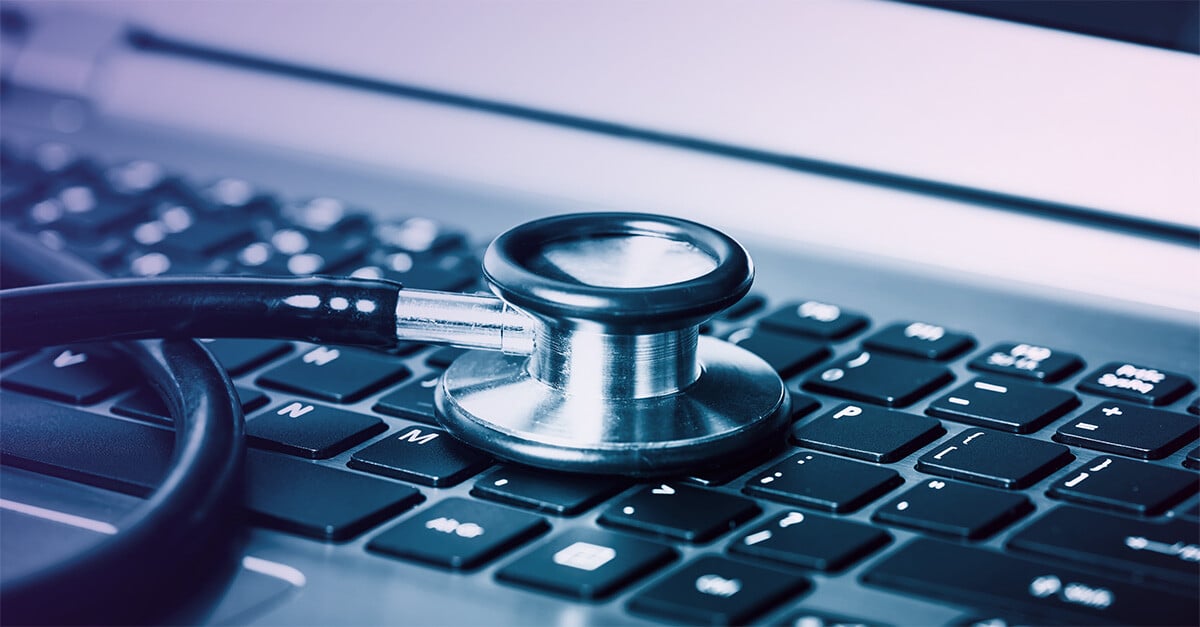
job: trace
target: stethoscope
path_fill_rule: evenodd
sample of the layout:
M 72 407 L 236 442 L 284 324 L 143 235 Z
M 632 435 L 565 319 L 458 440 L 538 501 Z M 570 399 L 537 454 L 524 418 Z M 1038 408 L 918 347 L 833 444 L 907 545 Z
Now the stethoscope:
M 699 334 L 700 324 L 745 296 L 754 277 L 751 259 L 737 241 L 707 226 L 678 218 L 632 213 L 591 213 L 550 217 L 520 225 L 496 237 L 483 255 L 483 276 L 494 296 L 411 290 L 387 280 L 346 278 L 176 277 L 72 282 L 0 291 L 0 342 L 6 350 L 93 341 L 227 337 L 285 338 L 327 344 L 393 345 L 398 341 L 447 344 L 471 349 L 446 369 L 435 389 L 436 419 L 454 436 L 501 459 L 555 470 L 640 476 L 671 474 L 738 460 L 768 447 L 788 424 L 789 397 L 781 378 L 765 361 L 741 347 Z M 177 461 L 138 520 L 154 519 L 153 507 L 168 509 L 175 519 L 188 517 L 186 498 L 207 507 L 237 508 L 217 490 L 204 490 L 218 478 L 235 485 L 241 451 L 241 412 L 228 377 L 194 342 L 166 341 L 152 349 L 137 343 L 143 364 L 170 407 L 177 426 Z M 6 236 L 6 254 L 46 255 Z M 3 599 L 7 613 L 22 601 L 6 587 Z M 162 539 L 149 532 L 137 554 Z M 70 572 L 45 585 L 61 588 Z M 23 594 L 39 595 L 36 581 Z

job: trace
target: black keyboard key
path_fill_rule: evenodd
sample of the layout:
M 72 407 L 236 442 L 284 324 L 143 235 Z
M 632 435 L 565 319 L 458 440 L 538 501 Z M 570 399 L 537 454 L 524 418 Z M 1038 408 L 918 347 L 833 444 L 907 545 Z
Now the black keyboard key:
M 817 453 L 800 452 L 755 475 L 747 484 L 745 490 L 749 494 L 837 513 L 843 513 L 856 510 L 902 483 L 901 477 L 893 470 Z
M 424 499 L 416 489 L 395 482 L 319 465 L 315 463 L 278 454 L 250 449 L 246 454 L 247 505 L 255 522 L 286 531 L 324 540 L 345 541 L 419 503 Z
M 378 412 L 420 422 L 431 425 L 437 425 L 434 401 L 434 391 L 440 379 L 440 373 L 430 373 L 421 378 L 407 382 L 392 392 L 385 395 L 378 400 L 373 409 Z
M 1148 405 L 1166 405 L 1196 388 L 1194 383 L 1187 376 L 1123 362 L 1111 362 L 1085 376 L 1077 387 L 1080 391 Z
M 449 367 L 458 357 L 469 351 L 466 349 L 452 347 L 444 347 L 434 350 L 426 359 L 426 364 L 434 368 L 444 369 Z
M 971 361 L 968 368 L 1050 383 L 1059 381 L 1083 367 L 1083 361 L 1079 356 L 1054 349 L 1026 343 L 1002 343 L 994 346 Z
M 1158 515 L 1200 490 L 1200 483 L 1194 473 L 1116 457 L 1101 456 L 1080 467 L 1050 487 L 1049 494 L 1053 497 L 1085 504 L 1141 515 Z
M 250 445 L 257 447 L 312 459 L 322 459 L 334 456 L 386 430 L 386 425 L 379 418 L 299 401 L 288 401 L 283 404 L 248 421 L 246 425 L 246 435 Z
M 965 333 L 950 331 L 939 325 L 922 322 L 895 323 L 864 339 L 864 346 L 870 349 L 935 360 L 948 360 L 961 354 L 976 345 L 973 337 Z
M 111 409 L 114 414 L 125 416 L 173 427 L 174 422 L 160 396 L 152 389 L 148 387 L 142 387 L 117 401 Z M 235 387 L 244 414 L 248 414 L 267 404 L 269 400 L 266 395 L 259 391 L 240 387 Z
M 762 295 L 755 293 L 749 293 L 737 302 L 714 316 L 714 319 L 727 322 L 734 322 L 747 317 L 754 313 L 766 305 L 766 299 Z
M 863 314 L 842 309 L 836 305 L 812 300 L 787 304 L 773 311 L 760 320 L 759 325 L 787 333 L 806 335 L 817 338 L 838 340 L 843 339 L 865 328 L 869 321 Z
M 572 516 L 583 512 L 627 487 L 629 482 L 621 478 L 596 475 L 575 475 L 547 471 L 521 466 L 506 465 L 495 469 L 479 479 L 471 490 L 471 495 L 499 502 L 551 513 L 562 516 Z
M 738 625 L 747 624 L 758 616 L 807 590 L 811 584 L 805 578 L 789 573 L 743 563 L 717 556 L 701 556 L 637 594 L 629 601 L 629 610 L 635 613 L 690 624 L 719 625 Z
M 1081 404 L 1073 393 L 1053 388 L 1005 381 L 993 377 L 977 379 L 958 388 L 931 403 L 926 411 L 929 415 L 974 425 L 1018 433 L 1030 433 L 1043 427 Z
M 1145 521 L 1068 506 L 1061 506 L 1050 511 L 1023 528 L 1009 540 L 1008 546 L 1014 549 L 1045 556 L 1055 560 L 1064 560 L 1092 566 L 1107 572 L 1119 571 L 1139 579 L 1145 578 L 1182 585 L 1194 594 L 1200 573 L 1200 525 L 1193 521 L 1170 519 L 1159 521 Z
M 175 436 L 172 431 L 144 423 L 116 419 L 15 394 L 0 394 L 0 412 L 3 416 L 3 436 L 0 440 L 0 463 L 145 498 L 156 487 L 170 464 Z
M 787 511 L 779 514 L 766 523 L 754 528 L 729 545 L 729 550 L 733 553 L 782 562 L 796 566 L 827 572 L 840 571 L 891 542 L 890 534 L 874 527 L 853 521 L 841 520 L 815 514 Z
M 83 405 L 97 403 L 131 385 L 136 368 L 132 363 L 110 351 L 93 347 L 74 347 L 54 350 L 43 354 L 6 374 L 2 382 L 4 387 L 22 392 L 65 402 Z
M 0 368 L 4 368 L 10 365 L 26 358 L 33 354 L 32 351 L 24 350 L 14 350 L 10 351 L 4 351 L 0 352 Z
M 979 429 L 966 429 L 953 439 L 934 448 L 919 458 L 917 465 L 919 471 L 1007 489 L 1019 489 L 1029 486 L 1069 463 L 1074 458 L 1065 446 L 1024 437 Z
M 763 329 L 754 329 L 746 328 L 734 332 L 726 339 L 731 343 L 738 345 L 758 355 L 780 374 L 781 378 L 788 378 L 828 358 L 832 354 L 828 347 L 823 344 L 807 339 Z
M 82 182 L 73 182 L 59 186 L 53 192 L 53 196 L 37 202 L 29 208 L 30 220 L 40 227 L 49 226 L 74 238 L 89 238 L 127 223 L 131 223 L 144 214 L 145 207 L 140 203 L 120 198 L 95 185 Z
M 410 427 L 401 430 L 399 435 L 390 436 L 354 454 L 349 462 L 349 467 L 435 487 L 443 487 L 457 484 L 489 466 L 492 462 L 491 458 L 460 442 L 442 431 L 421 427 Z
M 397 281 L 409 288 L 448 291 L 461 291 L 476 283 L 480 277 L 478 260 L 470 256 L 454 254 L 416 254 L 400 252 L 377 251 L 369 256 L 367 265 L 358 266 L 350 275 L 365 278 L 382 278 Z
M 710 540 L 732 529 L 759 513 L 760 509 L 753 501 L 737 496 L 677 483 L 647 484 L 634 493 L 614 503 L 598 519 L 601 524 L 639 531 L 657 536 L 698 543 Z
M 806 447 L 879 463 L 889 463 L 899 460 L 943 435 L 945 431 L 938 420 L 867 405 L 863 406 L 845 403 L 838 406 L 812 421 L 793 430 L 793 439 Z
M 405 251 L 412 253 L 431 253 L 463 248 L 467 243 L 466 236 L 461 232 L 451 229 L 429 218 L 421 217 L 411 217 L 400 220 L 382 222 L 376 225 L 373 235 L 380 245 L 387 248 Z
M 390 356 L 351 348 L 319 346 L 308 350 L 302 355 L 270 370 L 258 377 L 257 382 L 264 386 L 335 402 L 346 403 L 355 401 L 371 393 L 408 377 L 410 372 L 400 359 Z
M 202 340 L 207 348 L 224 368 L 233 376 L 238 376 L 291 352 L 293 346 L 290 342 L 275 340 L 251 339 L 223 339 Z
M 550 526 L 540 517 L 481 502 L 459 498 L 448 498 L 388 529 L 371 540 L 367 548 L 375 552 L 454 570 L 473 570 L 548 530 Z
M 1053 437 L 1056 441 L 1112 453 L 1145 459 L 1159 459 L 1177 450 L 1200 435 L 1200 423 L 1194 418 L 1181 414 L 1123 403 L 1111 402 L 1098 405 L 1059 428 Z
M 956 538 L 976 540 L 990 536 L 1033 510 L 1033 504 L 1024 495 L 950 481 L 932 479 L 919 484 L 878 509 L 873 518 L 878 521 Z
M 1200 447 L 1195 447 L 1187 453 L 1183 462 L 1183 466 L 1196 470 L 1200 470 Z
M 1187 410 L 1188 412 L 1193 414 L 1200 415 L 1200 397 L 1197 397 L 1188 405 Z
M 1158 589 L 1141 586 L 1059 565 L 997 553 L 990 550 L 926 539 L 917 539 L 886 556 L 869 570 L 864 578 L 868 584 L 995 611 L 1018 621 L 1027 620 L 1061 622 L 1070 624 L 1191 625 L 1200 621 L 1200 606 L 1195 599 Z
M 608 531 L 589 528 L 575 528 L 555 537 L 498 571 L 496 575 L 498 580 L 532 588 L 572 598 L 587 600 L 603 600 L 677 558 L 677 552 L 670 547 Z
M 787 625 L 795 627 L 886 627 L 881 623 L 876 623 L 843 614 L 838 614 L 805 608 L 787 616 L 779 625 Z M 997 625 L 993 627 L 1006 627 L 1003 625 Z
M 810 390 L 856 400 L 888 406 L 901 407 L 909 405 L 929 393 L 953 380 L 953 374 L 941 365 L 866 351 L 862 351 L 836 361 L 832 366 L 806 380 L 804 386 Z

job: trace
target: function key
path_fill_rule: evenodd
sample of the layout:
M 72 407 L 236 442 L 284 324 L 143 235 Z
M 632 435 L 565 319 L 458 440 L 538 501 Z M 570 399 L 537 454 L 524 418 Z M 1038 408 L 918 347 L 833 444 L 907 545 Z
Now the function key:
M 1123 362 L 1111 362 L 1086 376 L 1078 385 L 1080 391 L 1148 405 L 1164 405 L 1172 402 L 1195 388 L 1195 384 L 1186 376 Z
M 1059 381 L 1080 369 L 1083 365 L 1082 359 L 1077 355 L 1027 343 L 999 343 L 971 361 L 968 368 L 1051 383 Z
M 932 479 L 912 488 L 876 511 L 874 520 L 956 538 L 975 540 L 989 536 L 1034 510 L 1033 504 L 1023 495 L 951 481 Z
M 677 483 L 662 483 L 644 486 L 633 494 L 613 504 L 598 519 L 601 524 L 635 530 L 659 536 L 691 542 L 703 542 L 716 537 L 758 514 L 761 509 L 752 501 L 742 497 Z
M 810 448 L 844 455 L 877 463 L 890 463 L 902 458 L 946 433 L 939 421 L 934 419 L 866 405 L 842 404 L 805 425 L 793 431 L 793 439 Z
M 71 347 L 45 353 L 7 373 L 2 382 L 4 387 L 18 391 L 64 402 L 83 405 L 96 403 L 127 387 L 133 381 L 134 365 L 110 351 L 93 347 Z
M 387 355 L 362 350 L 340 347 L 318 346 L 309 350 L 302 355 L 271 369 L 257 378 L 258 383 L 265 386 L 339 403 L 353 402 L 388 385 L 395 383 L 409 376 L 410 372 L 401 360 Z
M 386 430 L 386 425 L 378 418 L 323 406 L 296 401 L 291 401 L 248 421 L 245 429 L 248 442 L 253 446 L 313 459 L 322 459 L 334 456 Z
M 770 313 L 759 321 L 762 326 L 785 332 L 810 336 L 825 339 L 843 339 L 865 328 L 869 322 L 868 318 L 862 314 L 842 309 L 836 305 L 811 300 L 788 304 Z
M 927 410 L 928 415 L 991 428 L 1019 433 L 1032 433 L 1078 406 L 1080 402 L 1073 393 L 1058 389 L 1005 381 L 994 378 L 986 379 L 980 378 L 958 388 L 931 403 Z
M 811 584 L 802 577 L 789 573 L 747 564 L 716 556 L 702 556 L 637 594 L 630 601 L 629 608 L 632 612 L 689 624 L 702 625 L 745 625 L 768 610 L 807 590 Z
M 789 511 L 777 515 L 768 522 L 752 529 L 729 546 L 729 552 L 783 562 L 801 567 L 829 572 L 842 570 L 890 542 L 892 537 L 886 532 L 865 524 L 808 513 Z
M 742 347 L 754 353 L 763 359 L 785 379 L 805 370 L 831 356 L 831 352 L 826 345 L 812 340 L 759 328 L 746 328 L 734 332 L 727 338 L 729 342 Z
M 490 500 L 552 513 L 561 516 L 570 516 L 579 514 L 627 487 L 628 482 L 624 479 L 599 475 L 578 475 L 544 471 L 521 466 L 506 465 L 494 470 L 478 480 L 471 491 L 472 495 Z
M 922 358 L 937 360 L 946 360 L 954 357 L 971 348 L 975 343 L 974 338 L 967 334 L 945 330 L 943 326 L 922 322 L 893 324 L 867 338 L 863 343 L 868 348 Z
M 1098 405 L 1059 428 L 1053 437 L 1056 441 L 1112 453 L 1145 459 L 1159 459 L 1173 452 L 1200 435 L 1200 423 L 1194 418 L 1181 414 L 1122 403 L 1111 402 Z
M 1196 492 L 1200 487 L 1195 475 L 1189 472 L 1116 457 L 1101 456 L 1080 467 L 1053 485 L 1049 491 L 1050 496 L 1080 503 L 1142 515 L 1158 515 Z
M 394 526 L 375 537 L 368 545 L 369 550 L 383 554 L 456 570 L 470 570 L 475 569 L 546 531 L 550 527 L 542 517 L 468 499 L 449 498 Z
M 1066 446 L 1025 437 L 973 428 L 964 431 L 954 438 L 934 448 L 919 459 L 916 467 L 920 471 L 1002 488 L 1017 489 L 1029 486 L 1070 462 L 1073 458 Z
M 609 597 L 621 589 L 677 558 L 677 552 L 670 547 L 608 531 L 589 528 L 575 528 L 555 537 L 498 571 L 496 575 L 498 580 L 574 598 L 588 600 L 601 600 Z
M 423 427 L 412 427 L 401 430 L 401 434 L 386 438 L 354 454 L 347 466 L 352 468 L 431 486 L 440 487 L 454 485 L 479 472 L 491 464 L 491 458 L 464 444 L 443 432 Z
M 887 406 L 900 407 L 909 405 L 927 394 L 953 380 L 953 375 L 942 365 L 865 351 L 834 361 L 832 366 L 805 381 L 804 386 L 810 390 Z
M 770 467 L 755 476 L 746 484 L 746 492 L 753 495 L 838 513 L 854 511 L 901 484 L 903 480 L 894 470 L 817 453 L 801 452 Z

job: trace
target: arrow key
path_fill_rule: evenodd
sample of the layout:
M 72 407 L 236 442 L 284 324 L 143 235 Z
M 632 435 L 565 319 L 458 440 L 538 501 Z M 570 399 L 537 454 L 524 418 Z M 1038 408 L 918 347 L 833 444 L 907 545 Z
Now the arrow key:
M 657 536 L 692 542 L 704 542 L 714 538 L 758 514 L 761 509 L 752 501 L 742 497 L 677 483 L 649 484 L 608 508 L 598 519 L 599 524 L 630 529 Z

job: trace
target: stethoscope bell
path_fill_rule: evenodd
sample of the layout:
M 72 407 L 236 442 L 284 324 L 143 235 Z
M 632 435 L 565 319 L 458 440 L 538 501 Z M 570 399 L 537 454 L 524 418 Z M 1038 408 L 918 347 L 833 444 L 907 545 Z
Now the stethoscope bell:
M 503 301 L 532 317 L 533 341 L 529 355 L 474 351 L 461 356 L 445 372 L 434 394 L 439 422 L 456 437 L 499 458 L 558 470 L 639 475 L 678 473 L 741 458 L 774 440 L 788 424 L 789 396 L 777 373 L 762 359 L 740 347 L 699 334 L 699 324 L 744 296 L 754 277 L 750 259 L 740 245 L 722 233 L 690 221 L 653 215 L 596 213 L 553 217 L 524 224 L 497 237 L 485 253 L 482 271 L 491 288 Z

